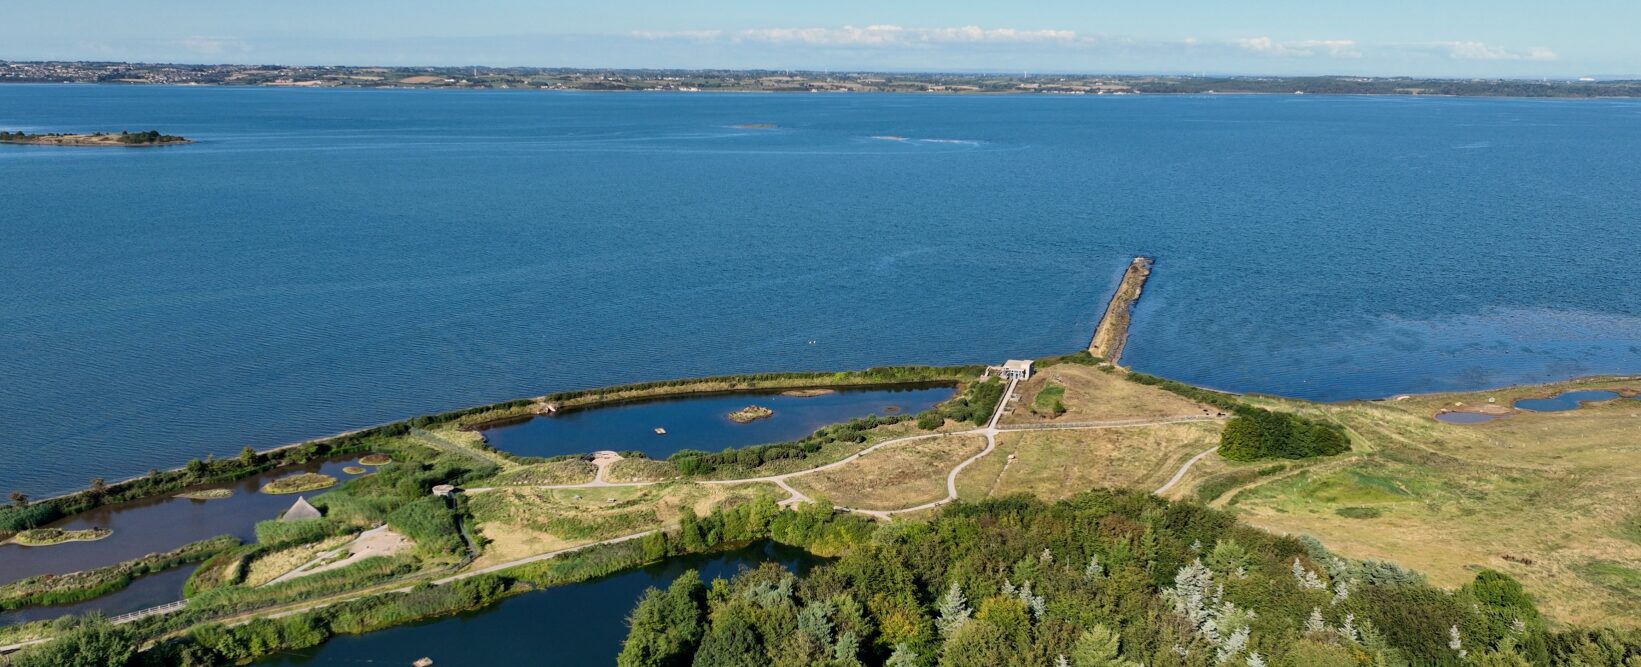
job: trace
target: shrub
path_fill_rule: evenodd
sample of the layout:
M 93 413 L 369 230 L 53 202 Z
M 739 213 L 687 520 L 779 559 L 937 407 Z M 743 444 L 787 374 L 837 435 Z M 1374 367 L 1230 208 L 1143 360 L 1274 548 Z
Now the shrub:
M 402 506 L 387 516 L 387 523 L 396 531 L 415 541 L 417 552 L 425 557 L 434 558 L 461 554 L 465 549 L 459 533 L 458 515 L 442 497 L 427 496 Z
M 1352 507 L 1342 507 L 1335 510 L 1336 514 L 1342 517 L 1357 519 L 1367 519 L 1376 518 L 1382 515 L 1381 508 L 1371 507 L 1350 506 Z
M 1292 414 L 1275 412 L 1244 406 L 1229 422 L 1222 433 L 1219 453 L 1227 459 L 1245 461 L 1273 458 L 1297 459 L 1338 454 L 1350 449 L 1348 438 L 1339 427 L 1311 420 Z
M 289 521 L 269 520 L 258 522 L 255 528 L 258 543 L 265 545 L 280 545 L 287 546 L 315 542 L 344 532 L 340 525 L 324 517 Z

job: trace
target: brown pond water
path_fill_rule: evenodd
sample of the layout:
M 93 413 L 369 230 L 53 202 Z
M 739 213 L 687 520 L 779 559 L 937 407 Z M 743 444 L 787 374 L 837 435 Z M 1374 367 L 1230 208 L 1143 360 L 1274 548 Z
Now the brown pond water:
M 214 500 L 190 500 L 166 496 L 101 507 L 54 522 L 47 527 L 70 529 L 101 527 L 113 530 L 113 534 L 99 541 L 66 543 L 44 547 L 29 547 L 13 544 L 0 545 L 0 585 L 39 574 L 59 574 L 107 566 L 152 553 L 168 551 L 188 543 L 220 535 L 234 535 L 245 541 L 254 541 L 256 522 L 277 517 L 294 502 L 298 494 L 276 495 L 259 493 L 261 486 L 272 480 L 302 472 L 322 472 L 336 477 L 340 483 L 357 476 L 344 473 L 341 469 L 357 459 L 356 455 L 271 471 L 227 484 L 211 485 L 197 488 L 230 488 L 234 494 L 229 498 Z M 324 490 L 301 495 L 313 496 Z

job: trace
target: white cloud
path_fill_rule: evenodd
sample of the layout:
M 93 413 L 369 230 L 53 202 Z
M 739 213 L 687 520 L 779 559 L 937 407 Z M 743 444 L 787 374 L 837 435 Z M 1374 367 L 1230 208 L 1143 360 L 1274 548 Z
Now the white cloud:
M 1094 38 L 1066 30 L 1025 30 L 1010 28 L 984 28 L 977 26 L 934 28 L 910 28 L 894 25 L 869 25 L 864 27 L 846 26 L 838 28 L 772 28 L 750 29 L 730 32 L 714 31 L 636 32 L 633 36 L 649 39 L 680 39 L 700 41 L 720 41 L 807 45 L 812 46 L 858 46 L 877 47 L 946 44 L 1083 44 L 1094 42 Z
M 1461 60 L 1513 60 L 1552 61 L 1557 59 L 1558 55 L 1548 48 L 1536 47 L 1521 51 L 1513 51 L 1500 47 L 1493 47 L 1482 42 L 1470 41 L 1441 42 L 1436 47 L 1446 50 L 1450 58 Z
M 1238 39 L 1233 42 L 1238 47 L 1249 52 L 1278 57 L 1311 57 L 1319 55 L 1335 58 L 1359 58 L 1363 55 L 1357 48 L 1357 43 L 1353 40 L 1313 40 L 1279 41 L 1267 36 Z

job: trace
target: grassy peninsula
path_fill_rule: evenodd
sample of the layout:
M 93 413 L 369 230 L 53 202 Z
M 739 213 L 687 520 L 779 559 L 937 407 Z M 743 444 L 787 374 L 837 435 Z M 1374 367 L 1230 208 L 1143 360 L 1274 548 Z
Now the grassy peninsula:
M 186 144 L 193 142 L 183 137 L 163 134 L 155 130 L 141 132 L 95 133 L 76 134 L 72 133 L 56 133 L 32 134 L 23 132 L 0 131 L 0 143 L 32 145 L 59 146 L 145 147 Z
M 93 618 L 0 629 L 0 643 L 52 638 L 16 654 L 17 665 L 63 664 L 94 655 L 108 664 L 222 664 L 484 605 L 545 586 L 576 582 L 681 554 L 702 553 L 767 539 L 842 558 L 801 578 L 769 566 L 711 586 L 689 576 L 639 599 L 619 664 L 1170 665 L 1622 665 L 1641 654 L 1633 580 L 1641 574 L 1636 466 L 1625 458 L 1641 406 L 1626 397 L 1555 414 L 1518 411 L 1487 425 L 1453 425 L 1432 418 L 1445 406 L 1549 395 L 1571 388 L 1611 388 L 1633 396 L 1636 382 L 1608 379 L 1481 393 L 1333 404 L 1225 394 L 1128 371 L 1085 352 L 1039 360 L 1035 376 L 1011 387 L 975 366 L 757 375 L 659 382 L 563 393 L 421 417 L 303 446 L 307 454 L 368 453 L 377 470 L 309 496 L 321 517 L 258 524 L 256 543 L 216 548 L 189 581 L 182 609 L 113 626 Z M 665 395 L 908 384 L 947 381 L 960 387 L 954 398 L 922 414 L 864 418 L 825 427 L 800 440 L 712 452 L 682 451 L 662 461 L 627 451 L 609 459 L 521 457 L 492 449 L 473 429 L 489 422 Z M 228 474 L 293 459 L 294 449 L 191 464 L 181 472 L 103 489 L 159 488 L 219 469 Z M 16 526 L 28 507 L 0 510 Z M 1508 529 L 1526 524 L 1557 527 L 1552 533 Z M 439 484 L 462 489 L 449 498 L 430 493 Z M 120 579 L 106 572 L 81 577 L 90 583 Z

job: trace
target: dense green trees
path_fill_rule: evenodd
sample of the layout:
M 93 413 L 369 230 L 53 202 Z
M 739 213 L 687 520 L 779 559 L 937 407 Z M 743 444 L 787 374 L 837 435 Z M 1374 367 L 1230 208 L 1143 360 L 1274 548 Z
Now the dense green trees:
M 705 607 L 705 589 L 696 571 L 690 570 L 676 578 L 665 592 L 652 588 L 647 590 L 632 615 L 628 618 L 629 634 L 617 661 L 618 667 L 669 667 L 686 664 L 702 636 L 701 617 Z
M 1239 461 L 1249 461 L 1271 458 L 1298 459 L 1342 453 L 1350 448 L 1348 437 L 1336 426 L 1310 420 L 1288 413 L 1281 413 L 1255 408 L 1242 408 L 1227 424 L 1221 436 L 1219 453 L 1226 458 Z
M 136 638 L 129 632 L 119 627 L 111 625 L 99 617 L 91 617 L 77 623 L 57 640 L 26 649 L 10 657 L 12 667 L 122 667 L 130 663 L 136 652 Z
M 929 523 L 886 525 L 850 545 L 840 560 L 816 568 L 801 580 L 773 565 L 710 585 L 703 605 L 693 578 L 666 591 L 650 590 L 635 610 L 624 665 L 854 665 L 1135 667 L 1275 666 L 1576 664 L 1556 656 L 1618 655 L 1620 664 L 1641 647 L 1620 635 L 1549 636 L 1529 596 L 1508 576 L 1487 570 L 1458 592 L 1446 593 L 1384 563 L 1357 563 L 1336 557 L 1313 542 L 1275 536 L 1237 524 L 1227 515 L 1195 505 L 1175 504 L 1134 492 L 1098 491 L 1050 505 L 1020 497 L 951 506 Z

